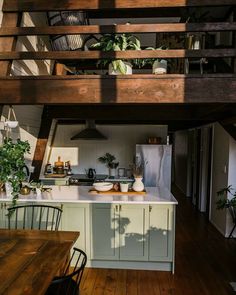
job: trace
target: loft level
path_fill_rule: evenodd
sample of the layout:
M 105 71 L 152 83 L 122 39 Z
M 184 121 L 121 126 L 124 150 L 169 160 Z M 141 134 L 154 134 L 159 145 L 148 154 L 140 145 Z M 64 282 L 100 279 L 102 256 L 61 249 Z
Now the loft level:
M 176 103 L 180 104 L 185 103 L 231 103 L 236 102 L 236 75 L 224 74 L 226 75 L 191 75 L 187 76 L 183 75 L 142 75 L 120 76 L 115 77 L 109 76 L 90 75 L 78 76 L 40 76 L 0 77 L 0 100 L 1 104 L 99 104 L 128 104 L 133 103 L 137 104 L 144 103 L 148 104 L 163 103 Z

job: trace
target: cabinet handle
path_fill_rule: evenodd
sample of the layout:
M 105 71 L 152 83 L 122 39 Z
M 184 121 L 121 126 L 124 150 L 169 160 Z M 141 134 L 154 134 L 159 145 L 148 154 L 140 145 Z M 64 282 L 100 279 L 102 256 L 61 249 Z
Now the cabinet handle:
M 152 210 L 152 206 L 150 204 L 149 208 L 149 212 L 153 211 Z
M 4 208 L 8 207 L 7 206 L 6 202 L 5 204 L 4 202 Z
M 61 204 L 60 208 L 61 206 L 61 210 L 63 210 L 63 204 Z
M 115 211 L 118 212 L 118 205 L 115 206 Z
M 122 205 L 119 205 L 119 210 L 122 211 Z
M 3 203 L 1 203 L 1 210 L 3 207 Z

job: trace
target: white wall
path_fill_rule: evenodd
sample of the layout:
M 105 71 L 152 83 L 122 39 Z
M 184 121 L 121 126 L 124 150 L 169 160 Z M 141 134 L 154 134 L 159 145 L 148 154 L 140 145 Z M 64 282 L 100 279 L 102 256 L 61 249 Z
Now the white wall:
M 107 136 L 109 140 L 88 140 L 90 141 L 82 140 L 78 140 L 72 141 L 69 139 L 81 130 L 85 128 L 85 125 L 58 125 L 57 130 L 50 157 L 49 158 L 50 163 L 53 165 L 59 155 L 62 161 L 69 161 L 70 159 L 74 173 L 84 173 L 84 170 L 90 167 L 96 169 L 97 173 L 105 174 L 109 173 L 104 164 L 98 162 L 98 157 L 102 156 L 107 152 L 115 155 L 119 163 L 119 167 L 124 167 L 128 168 L 130 163 L 131 165 L 134 161 L 135 149 L 135 143 L 146 143 L 147 138 L 151 136 L 158 136 L 162 138 L 164 143 L 167 135 L 167 126 L 141 125 L 96 125 L 97 129 Z M 47 161 L 49 152 L 47 152 L 47 156 L 45 157 L 44 164 L 45 165 Z M 43 173 L 44 166 L 43 165 L 42 171 Z
M 175 133 L 174 148 L 174 152 L 175 172 L 175 184 L 181 189 L 183 193 L 187 194 L 187 172 L 188 166 L 187 168 L 188 160 L 188 131 L 184 130 L 185 131 L 178 131 Z
M 13 106 L 14 109 L 16 114 L 16 117 L 19 122 L 19 127 L 16 128 L 11 130 L 9 136 L 14 139 L 20 138 L 22 140 L 28 140 L 31 146 L 31 152 L 29 156 L 28 154 L 26 158 L 26 162 L 29 166 L 30 165 L 33 159 L 35 149 L 39 130 L 41 121 L 42 106 Z M 3 111 L 1 118 L 1 121 L 4 121 L 8 115 L 8 106 L 4 106 Z M 1 132 L 0 133 L 0 142 L 2 142 L 3 137 L 6 133 L 7 132 L 3 131 Z

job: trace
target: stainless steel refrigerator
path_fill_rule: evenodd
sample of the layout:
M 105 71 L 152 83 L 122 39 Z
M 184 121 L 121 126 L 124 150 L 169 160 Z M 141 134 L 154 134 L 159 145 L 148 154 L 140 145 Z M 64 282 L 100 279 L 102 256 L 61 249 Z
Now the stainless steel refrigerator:
M 162 186 L 167 187 L 170 191 L 171 185 L 171 167 L 172 149 L 172 145 L 156 145 L 148 144 L 142 145 L 136 144 L 136 165 L 142 165 L 143 169 L 143 182 L 146 187 L 151 187 Z

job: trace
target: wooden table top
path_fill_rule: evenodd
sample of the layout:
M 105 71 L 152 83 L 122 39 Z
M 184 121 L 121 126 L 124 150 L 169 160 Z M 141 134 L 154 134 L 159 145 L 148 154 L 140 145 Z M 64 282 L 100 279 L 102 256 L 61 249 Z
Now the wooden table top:
M 79 232 L 72 232 L 60 231 L 56 232 L 52 231 L 24 230 L 10 230 L 0 229 L 0 294 L 9 295 L 39 295 L 44 294 L 53 278 L 58 272 L 63 265 L 73 244 L 79 236 Z

